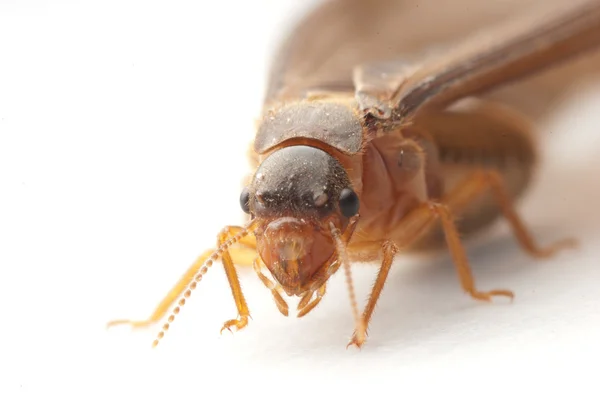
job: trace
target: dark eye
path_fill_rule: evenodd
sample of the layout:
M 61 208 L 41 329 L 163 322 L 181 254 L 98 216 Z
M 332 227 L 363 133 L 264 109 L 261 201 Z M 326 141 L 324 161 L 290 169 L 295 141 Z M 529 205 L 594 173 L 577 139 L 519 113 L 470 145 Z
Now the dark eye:
M 244 188 L 241 193 L 240 198 L 240 204 L 243 211 L 248 214 L 250 213 L 249 203 L 249 199 L 250 195 L 248 189 Z
M 339 201 L 339 206 L 342 213 L 345 217 L 351 217 L 357 214 L 359 209 L 359 199 L 355 192 L 348 188 L 346 188 L 341 191 Z

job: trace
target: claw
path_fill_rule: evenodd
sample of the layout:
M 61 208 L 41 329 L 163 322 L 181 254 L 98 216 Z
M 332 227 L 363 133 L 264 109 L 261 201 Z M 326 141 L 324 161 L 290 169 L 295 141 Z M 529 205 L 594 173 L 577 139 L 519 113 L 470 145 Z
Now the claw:
M 346 347 L 347 350 L 350 346 L 356 346 L 359 350 L 362 349 L 363 343 L 364 345 L 364 340 L 362 341 L 358 341 L 354 336 L 348 343 Z
M 239 318 L 241 319 L 233 319 L 226 321 L 220 331 L 221 334 L 226 329 L 233 333 L 231 329 L 232 326 L 235 326 L 237 332 L 247 326 L 249 316 L 243 316 Z
M 532 252 L 533 256 L 543 259 L 546 258 L 550 258 L 556 255 L 557 253 L 567 249 L 576 249 L 579 245 L 577 239 L 573 238 L 567 238 L 562 240 L 558 241 L 551 245 L 545 248 L 537 249 Z
M 357 332 L 355 331 L 352 336 L 351 340 L 347 343 L 346 349 L 348 349 L 351 345 L 355 346 L 359 349 L 361 349 L 364 344 L 366 340 L 366 333 L 361 333 L 361 335 L 357 335 Z

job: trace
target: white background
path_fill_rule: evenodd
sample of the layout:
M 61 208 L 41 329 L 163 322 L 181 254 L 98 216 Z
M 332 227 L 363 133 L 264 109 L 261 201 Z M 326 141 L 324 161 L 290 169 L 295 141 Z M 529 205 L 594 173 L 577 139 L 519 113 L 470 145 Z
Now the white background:
M 97 399 L 269 399 L 389 397 L 409 400 L 457 396 L 463 399 L 520 399 L 553 395 L 580 399 L 597 397 L 597 361 L 600 356 L 600 212 L 600 161 L 600 86 L 584 86 L 540 130 L 550 132 L 542 148 L 546 163 L 520 210 L 542 242 L 573 234 L 581 240 L 581 248 L 548 261 L 533 261 L 521 252 L 503 223 L 490 237 L 468 249 L 480 289 L 505 286 L 517 292 L 515 303 L 478 304 L 462 294 L 448 255 L 428 259 L 402 258 L 392 271 L 372 323 L 370 340 L 362 351 L 345 348 L 353 325 L 342 274 L 334 278 L 320 307 L 303 319 L 283 318 L 275 308 L 270 295 L 250 270 L 240 273 L 253 318 L 244 332 L 218 335 L 223 321 L 235 317 L 235 308 L 220 264 L 212 268 L 157 350 L 149 348 L 158 328 L 133 332 L 126 328 L 104 329 L 110 318 L 145 318 L 198 253 L 213 245 L 220 227 L 241 222 L 238 200 L 241 179 L 248 171 L 245 157 L 260 107 L 269 53 L 299 2 L 270 0 L 235 2 L 102 1 L 98 3 L 3 0 L 0 9 L 0 400 Z M 376 270 L 369 264 L 353 270 L 360 298 L 364 300 Z

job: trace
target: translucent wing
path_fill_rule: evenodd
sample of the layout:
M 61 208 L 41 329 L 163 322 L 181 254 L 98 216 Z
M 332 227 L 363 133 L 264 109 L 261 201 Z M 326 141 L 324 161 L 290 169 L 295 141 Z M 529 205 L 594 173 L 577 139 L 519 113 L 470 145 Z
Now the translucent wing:
M 447 44 L 459 42 L 472 33 L 519 12 L 521 4 L 537 4 L 564 0 L 506 0 L 490 2 L 478 0 L 455 0 L 451 1 L 429 0 L 321 0 L 304 15 L 293 13 L 295 21 L 285 25 L 288 32 L 282 34 L 285 38 L 275 51 L 270 70 L 265 98 L 265 107 L 304 98 L 308 92 L 354 92 L 353 69 L 357 66 L 384 60 L 392 60 L 399 57 L 413 57 L 420 61 L 424 52 L 432 51 Z M 299 3 L 316 3 L 312 1 Z
M 494 29 L 475 35 L 469 40 L 420 64 L 409 61 L 394 61 L 369 63 L 355 68 L 354 79 L 358 101 L 363 110 L 379 119 L 390 121 L 394 125 L 405 122 L 425 107 L 442 107 L 465 96 L 479 94 L 505 83 L 522 78 L 600 46 L 600 0 L 579 0 L 564 4 L 553 4 L 551 8 L 543 6 L 512 19 Z

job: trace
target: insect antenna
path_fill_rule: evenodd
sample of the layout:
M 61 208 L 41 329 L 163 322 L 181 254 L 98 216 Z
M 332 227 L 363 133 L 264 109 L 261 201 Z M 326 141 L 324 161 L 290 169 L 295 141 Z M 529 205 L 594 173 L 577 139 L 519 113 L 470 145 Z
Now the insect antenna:
M 351 273 L 351 269 L 346 246 L 342 240 L 340 230 L 331 223 L 330 222 L 330 227 L 333 238 L 335 242 L 337 254 L 340 261 L 344 268 L 345 276 L 349 294 L 353 316 L 355 321 L 355 325 L 356 335 L 359 341 L 364 340 L 365 328 L 364 320 L 358 311 L 358 307 Z
M 186 303 L 187 299 L 191 296 L 192 291 L 196 289 L 197 285 L 202 279 L 212 265 L 234 244 L 244 237 L 254 231 L 251 222 L 239 232 L 221 244 L 207 259 L 192 280 L 172 311 L 167 320 L 162 327 L 152 344 L 152 348 L 156 347 L 169 329 L 176 316 L 180 313 L 181 309 Z

